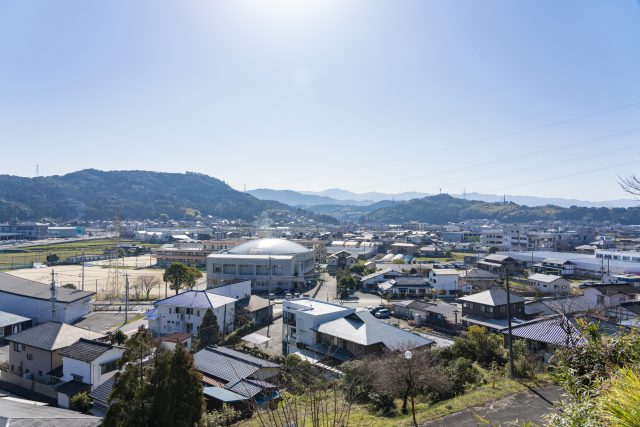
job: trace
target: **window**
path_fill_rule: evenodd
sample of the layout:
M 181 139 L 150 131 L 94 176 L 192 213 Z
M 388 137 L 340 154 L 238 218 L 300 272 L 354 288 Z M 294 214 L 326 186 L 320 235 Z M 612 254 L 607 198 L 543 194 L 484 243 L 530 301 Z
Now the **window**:
M 33 360 L 33 355 L 29 353 L 27 353 L 27 360 Z
M 40 370 L 39 369 L 38 374 L 41 378 L 42 374 L 42 371 Z
M 20 345 L 18 343 L 14 343 L 14 351 L 16 352 L 20 352 Z
M 83 381 L 83 376 L 74 374 L 70 375 L 72 376 L 73 380 L 81 382 Z
M 21 345 L 21 350 L 24 351 L 26 350 L 26 346 L 25 345 Z
M 117 360 L 113 360 L 100 365 L 101 373 L 101 374 L 105 374 L 113 371 L 117 369 Z
M 484 306 L 484 311 L 488 313 L 493 313 L 494 311 L 493 307 L 491 306 Z

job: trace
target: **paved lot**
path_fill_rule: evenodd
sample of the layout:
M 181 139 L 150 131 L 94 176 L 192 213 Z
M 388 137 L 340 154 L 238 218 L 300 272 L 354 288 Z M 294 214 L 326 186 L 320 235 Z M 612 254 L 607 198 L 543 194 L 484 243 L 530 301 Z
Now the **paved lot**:
M 555 411 L 553 403 L 561 398 L 561 393 L 559 387 L 551 385 L 512 395 L 484 406 L 472 408 L 426 423 L 422 427 L 475 427 L 485 424 L 478 422 L 478 415 L 491 423 L 489 425 L 504 425 L 518 420 L 519 423 L 526 420 L 537 425 L 543 425 L 542 416 Z
M 124 325 L 125 317 L 125 313 L 113 312 L 93 312 L 74 325 L 77 326 L 104 334 L 119 328 Z M 129 312 L 129 320 L 140 313 L 133 313 Z M 123 329 L 128 329 L 126 328 L 132 324 L 127 324 Z
M 282 317 L 279 317 L 270 325 L 269 332 L 270 341 L 264 344 L 256 346 L 266 353 L 273 356 L 278 356 L 282 355 Z M 263 336 L 267 336 L 267 327 L 265 327 L 255 332 L 255 333 Z M 275 313 L 275 306 L 274 308 L 274 315 Z

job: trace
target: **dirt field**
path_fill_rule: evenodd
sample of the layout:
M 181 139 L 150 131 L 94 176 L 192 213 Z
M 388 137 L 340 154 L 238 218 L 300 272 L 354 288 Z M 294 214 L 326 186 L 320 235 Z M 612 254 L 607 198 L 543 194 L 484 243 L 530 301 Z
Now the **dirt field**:
M 165 287 L 162 278 L 165 269 L 150 268 L 150 264 L 156 261 L 151 259 L 149 255 L 144 255 L 139 257 L 130 257 L 119 260 L 118 273 L 118 293 L 122 299 L 124 294 L 125 273 L 128 274 L 130 286 L 130 299 L 134 299 L 134 285 L 138 276 L 149 275 L 157 277 L 160 285 L 151 291 L 150 298 L 157 299 L 165 296 Z M 7 271 L 9 274 L 47 284 L 51 283 L 51 270 L 55 272 L 56 282 L 60 285 L 70 283 L 81 290 L 81 281 L 82 267 L 78 265 L 63 265 L 45 268 L 33 268 Z M 115 288 L 115 268 L 109 269 L 109 260 L 85 264 L 85 290 L 97 292 L 97 300 L 109 300 L 110 289 Z M 173 291 L 169 290 L 169 295 L 173 294 Z M 204 283 L 204 278 L 200 281 Z

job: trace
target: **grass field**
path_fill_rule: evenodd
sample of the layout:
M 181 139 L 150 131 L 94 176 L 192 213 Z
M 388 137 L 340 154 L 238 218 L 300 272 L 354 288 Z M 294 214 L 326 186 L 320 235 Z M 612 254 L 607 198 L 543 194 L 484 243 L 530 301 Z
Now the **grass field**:
M 70 256 L 80 256 L 84 250 L 85 255 L 99 255 L 103 254 L 105 250 L 113 248 L 114 241 L 110 239 L 98 239 L 92 240 L 74 241 L 45 245 L 32 246 L 0 251 L 0 270 L 4 270 L 29 266 L 33 263 L 45 263 L 47 255 L 52 254 L 56 254 L 62 262 Z M 145 247 L 154 247 L 159 245 L 148 244 L 132 241 L 122 241 L 122 243 L 134 244 Z
M 507 396 L 528 390 L 527 385 L 538 385 L 532 381 L 528 382 L 513 381 L 503 377 L 496 380 L 495 387 L 492 387 L 491 380 L 486 376 L 487 383 L 473 387 L 463 395 L 434 404 L 424 401 L 416 401 L 416 417 L 419 424 L 470 408 L 483 405 L 503 398 Z M 375 427 L 408 427 L 413 425 L 411 414 L 401 415 L 399 409 L 394 416 L 388 417 L 381 416 L 370 413 L 364 405 L 353 404 L 350 409 L 349 421 L 343 425 Z M 255 427 L 270 426 L 270 424 L 261 422 L 258 416 L 254 417 L 238 424 L 245 427 Z M 305 427 L 314 425 L 310 420 L 306 420 Z M 321 420 L 320 424 L 325 425 L 322 421 L 329 421 L 326 425 L 333 425 L 331 420 Z M 547 383 L 543 376 L 538 383 Z M 398 399 L 396 403 L 396 408 L 400 407 L 401 403 Z M 334 405 L 332 400 L 328 406 Z M 299 411 L 304 410 L 300 407 Z

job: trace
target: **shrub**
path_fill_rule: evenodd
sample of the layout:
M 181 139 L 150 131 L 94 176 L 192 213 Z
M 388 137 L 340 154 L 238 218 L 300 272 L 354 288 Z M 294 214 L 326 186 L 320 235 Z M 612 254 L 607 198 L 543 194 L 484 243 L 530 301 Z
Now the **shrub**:
M 78 393 L 71 397 L 70 402 L 70 409 L 78 412 L 87 413 L 91 409 L 92 405 L 89 397 L 87 392 Z

